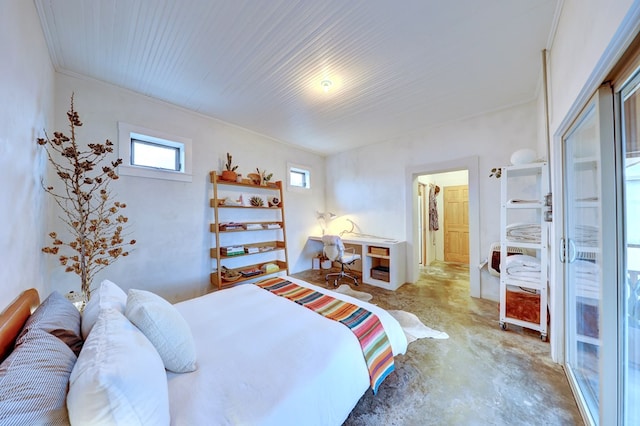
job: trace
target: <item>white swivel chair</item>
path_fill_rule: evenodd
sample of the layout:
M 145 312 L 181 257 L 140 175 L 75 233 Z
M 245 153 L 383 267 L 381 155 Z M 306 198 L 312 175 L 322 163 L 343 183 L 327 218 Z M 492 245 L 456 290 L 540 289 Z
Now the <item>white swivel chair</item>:
M 357 277 L 356 277 L 344 271 L 346 266 L 348 270 L 348 265 L 352 265 L 356 261 L 362 258 L 360 255 L 355 253 L 355 248 L 349 248 L 346 249 L 340 237 L 335 235 L 326 235 L 322 237 L 324 247 L 323 250 L 324 254 L 329 260 L 339 262 L 341 265 L 341 271 L 337 273 L 330 273 L 326 275 L 325 279 L 328 283 L 330 277 L 335 277 L 334 286 L 337 287 L 341 278 L 346 277 L 354 281 L 354 283 L 357 287 L 358 283 Z

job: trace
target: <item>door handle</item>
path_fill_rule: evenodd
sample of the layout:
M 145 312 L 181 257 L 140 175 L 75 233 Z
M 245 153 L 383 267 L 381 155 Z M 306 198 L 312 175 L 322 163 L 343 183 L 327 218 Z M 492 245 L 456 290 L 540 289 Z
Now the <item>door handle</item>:
M 560 248 L 559 257 L 561 263 L 572 263 L 576 260 L 577 256 L 577 252 L 574 241 L 569 238 L 560 238 Z
M 567 263 L 572 263 L 576 260 L 577 256 L 577 252 L 574 241 L 570 239 L 567 239 L 567 245 L 568 259 Z

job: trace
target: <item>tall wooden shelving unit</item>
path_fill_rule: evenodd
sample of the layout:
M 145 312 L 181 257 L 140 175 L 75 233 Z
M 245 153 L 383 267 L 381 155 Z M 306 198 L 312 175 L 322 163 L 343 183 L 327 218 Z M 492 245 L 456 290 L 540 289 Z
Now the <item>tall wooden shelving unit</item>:
M 548 227 L 544 217 L 545 211 L 545 197 L 548 186 L 548 167 L 546 162 L 535 163 L 503 167 L 501 182 L 501 223 L 500 276 L 500 326 L 506 330 L 508 323 L 539 331 L 542 340 L 547 340 L 548 280 Z M 505 273 L 508 256 L 515 253 L 530 254 L 540 261 L 540 278 L 534 281 Z M 508 229 L 511 224 L 525 224 L 540 228 L 540 239 L 532 241 L 527 241 L 509 236 Z M 533 321 L 529 318 L 521 318 L 511 313 L 519 311 L 518 306 L 511 306 L 522 302 L 538 308 L 538 321 Z M 519 301 L 517 295 L 523 296 Z
M 245 180 L 240 182 L 223 181 L 214 170 L 209 176 L 213 187 L 213 197 L 210 202 L 214 217 L 210 227 L 213 238 L 210 254 L 212 261 L 211 284 L 218 289 L 284 272 L 288 275 L 288 264 L 282 183 L 281 181 L 264 185 L 256 185 Z M 233 280 L 224 280 L 222 272 L 222 266 L 239 272 L 258 268 L 267 263 L 278 265 L 279 271 L 244 277 Z M 224 200 L 233 200 L 254 195 L 262 196 L 264 200 L 274 196 L 280 200 L 278 206 L 249 206 L 224 203 Z M 246 253 L 229 256 L 223 254 L 222 247 L 241 246 L 259 251 L 255 253 Z M 228 223 L 233 223 L 236 229 L 226 229 Z

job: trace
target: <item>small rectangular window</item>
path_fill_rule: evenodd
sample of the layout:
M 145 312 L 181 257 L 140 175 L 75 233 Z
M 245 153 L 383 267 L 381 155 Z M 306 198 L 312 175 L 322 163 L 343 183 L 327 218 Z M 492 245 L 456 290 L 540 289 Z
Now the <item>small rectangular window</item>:
M 293 170 L 293 168 L 290 172 L 291 180 L 291 185 L 294 186 L 298 187 L 307 188 L 308 186 L 308 173 L 298 170 Z
M 165 170 L 177 171 L 181 171 L 180 152 L 180 147 L 168 146 L 160 143 L 148 142 L 137 139 L 131 139 L 131 164 L 136 166 L 149 167 Z
M 188 182 L 192 182 L 191 139 L 167 134 L 158 130 L 148 129 L 126 123 L 118 122 L 118 155 L 124 161 L 118 168 L 118 173 L 123 175 Z
M 310 189 L 310 172 L 308 169 L 293 165 L 289 165 L 289 175 L 288 184 L 289 188 Z

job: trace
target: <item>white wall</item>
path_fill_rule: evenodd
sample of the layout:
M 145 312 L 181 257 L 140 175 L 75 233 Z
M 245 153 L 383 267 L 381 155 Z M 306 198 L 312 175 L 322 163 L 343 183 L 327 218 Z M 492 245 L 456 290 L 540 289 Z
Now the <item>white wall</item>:
M 209 274 L 211 270 L 209 251 L 213 239 L 208 226 L 213 220 L 213 213 L 209 206 L 212 190 L 208 175 L 211 170 L 221 170 L 227 151 L 231 153 L 240 173 L 249 174 L 257 167 L 274 173 L 273 179 L 286 181 L 286 161 L 309 166 L 312 170 L 313 189 L 308 193 L 286 192 L 284 196 L 290 267 L 290 273 L 308 269 L 312 261 L 302 256 L 307 236 L 315 231 L 316 224 L 315 210 L 324 211 L 324 159 L 318 155 L 285 145 L 243 129 L 153 99 L 92 80 L 57 73 L 56 78 L 56 129 L 67 129 L 65 112 L 69 107 L 70 94 L 75 91 L 75 106 L 84 123 L 80 135 L 80 142 L 85 144 L 91 141 L 109 139 L 117 142 L 117 121 L 123 121 L 138 126 L 192 139 L 193 182 L 189 183 L 127 176 L 122 176 L 113 185 L 115 199 L 128 203 L 124 213 L 129 217 L 131 236 L 137 240 L 134 251 L 128 257 L 120 259 L 97 276 L 93 284 L 97 285 L 103 278 L 109 278 L 126 289 L 135 287 L 154 291 L 173 301 L 202 294 L 209 288 Z M 79 280 L 73 275 L 66 273 L 53 260 L 49 262 L 52 279 L 56 286 L 65 290 L 78 288 Z M 61 229 L 57 211 L 50 211 L 49 229 Z
M 41 298 L 46 297 L 51 290 L 42 267 L 44 256 L 41 252 L 44 231 L 42 211 L 45 203 L 39 179 L 44 169 L 43 155 L 35 141 L 42 129 L 52 120 L 54 75 L 35 8 L 32 1 L 6 0 L 0 4 L 0 55 L 3 59 L 0 69 L 0 91 L 2 98 L 0 110 L 0 255 L 2 262 L 0 269 L 0 311 L 23 290 L 34 286 L 39 290 Z
M 561 221 L 561 196 L 562 192 L 561 157 L 561 139 L 568 126 L 605 78 L 623 51 L 625 45 L 638 30 L 638 11 L 640 4 L 639 0 L 564 0 L 563 8 L 549 54 L 549 67 L 548 74 L 549 88 L 551 149 L 550 156 L 552 186 L 554 195 L 554 221 L 551 226 L 551 237 L 550 305 L 552 331 L 551 352 L 554 360 L 559 361 L 563 359 L 563 296 L 561 263 L 555 261 L 558 257 L 556 241 L 562 236 Z
M 499 240 L 499 199 L 500 183 L 496 178 L 489 178 L 489 172 L 492 167 L 507 165 L 513 151 L 524 148 L 536 149 L 538 138 L 536 100 L 528 103 L 450 123 L 415 134 L 335 155 L 327 158 L 327 208 L 339 214 L 346 214 L 360 225 L 361 232 L 406 240 L 407 203 L 405 170 L 425 164 L 435 165 L 473 156 L 479 158 L 480 242 L 480 258 L 486 258 L 491 242 Z M 499 300 L 499 282 L 484 270 L 481 276 L 480 296 L 494 300 Z M 332 226 L 339 226 L 338 221 L 333 221 Z
M 550 92 L 549 96 L 551 123 L 550 128 L 553 136 L 556 132 L 559 126 L 578 97 L 622 22 L 631 5 L 639 2 L 631 0 L 564 0 L 556 34 L 551 47 L 549 56 L 549 82 Z

